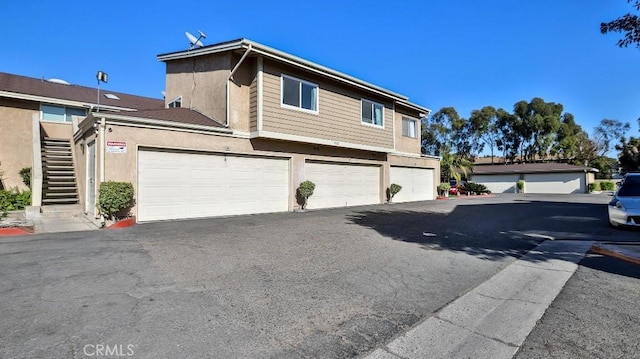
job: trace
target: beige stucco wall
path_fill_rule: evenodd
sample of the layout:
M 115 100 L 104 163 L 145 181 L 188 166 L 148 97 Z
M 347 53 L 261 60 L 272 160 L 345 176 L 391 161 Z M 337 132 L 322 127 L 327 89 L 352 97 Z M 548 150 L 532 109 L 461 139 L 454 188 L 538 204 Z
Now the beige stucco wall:
M 219 121 L 224 121 L 226 116 L 226 82 L 230 73 L 232 57 L 230 53 L 199 56 L 192 58 L 173 60 L 166 63 L 166 79 L 165 100 L 167 104 L 182 95 L 182 107 L 195 109 L 204 114 Z
M 67 122 L 64 123 L 60 122 L 55 122 L 41 121 L 41 138 L 45 137 L 59 139 L 70 139 L 73 137 L 72 124 Z
M 137 148 L 163 148 L 235 154 L 282 157 L 290 159 L 292 168 L 290 182 L 290 209 L 296 208 L 295 190 L 304 179 L 304 163 L 308 160 L 349 163 L 374 164 L 382 166 L 388 161 L 386 153 L 380 153 L 301 143 L 261 139 L 255 139 L 239 138 L 196 133 L 135 127 L 107 122 L 107 128 L 111 128 L 111 132 L 105 132 L 105 141 L 122 141 L 127 143 L 127 153 L 105 153 L 105 180 L 131 182 L 134 186 L 137 195 Z M 78 179 L 81 195 L 81 202 L 85 202 L 86 150 L 82 155 L 78 155 Z M 97 146 L 96 151 L 99 163 L 100 150 Z M 381 181 L 381 187 L 386 189 L 387 183 Z M 91 137 L 86 137 L 84 143 L 89 143 Z M 80 152 L 80 145 L 76 143 L 76 151 Z M 134 206 L 133 215 L 137 213 Z M 381 196 L 381 203 L 385 200 Z
M 265 59 L 264 66 L 263 102 L 264 106 L 263 121 L 263 130 L 280 133 L 376 147 L 388 149 L 393 149 L 393 105 L 391 101 L 366 92 L 348 88 L 342 84 L 338 84 L 314 74 L 302 72 L 291 67 L 287 67 Z M 281 74 L 292 76 L 319 85 L 319 101 L 317 114 L 286 108 L 281 105 Z M 384 104 L 384 128 L 363 124 L 361 120 L 361 98 Z
M 39 103 L 0 98 L 0 170 L 4 171 L 3 184 L 7 188 L 12 188 L 27 189 L 18 173 L 23 167 L 32 167 L 33 162 L 32 139 L 32 116 L 39 113 Z

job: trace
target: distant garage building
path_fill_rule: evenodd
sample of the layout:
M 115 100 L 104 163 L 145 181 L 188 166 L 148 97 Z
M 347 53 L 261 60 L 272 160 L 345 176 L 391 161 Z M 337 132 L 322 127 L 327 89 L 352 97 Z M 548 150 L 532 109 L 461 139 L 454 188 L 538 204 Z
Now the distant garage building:
M 483 184 L 493 193 L 515 193 L 517 188 L 517 182 L 522 179 L 525 183 L 524 193 L 554 194 L 588 193 L 588 183 L 594 182 L 594 174 L 599 171 L 595 168 L 558 163 L 528 163 L 526 164 L 486 165 L 476 165 L 469 177 L 472 182 Z

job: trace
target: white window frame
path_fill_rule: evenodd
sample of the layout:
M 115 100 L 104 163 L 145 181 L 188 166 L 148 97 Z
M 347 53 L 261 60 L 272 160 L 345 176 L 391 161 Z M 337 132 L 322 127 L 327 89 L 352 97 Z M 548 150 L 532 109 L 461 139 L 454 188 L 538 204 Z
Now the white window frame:
M 319 114 L 319 98 L 320 96 L 319 85 L 299 78 L 295 77 L 289 75 L 281 74 L 281 92 L 280 96 L 281 102 L 281 107 L 293 110 L 312 114 L 317 115 Z M 300 107 L 296 106 L 289 105 L 284 103 L 284 78 L 300 82 L 300 86 L 298 92 Z M 311 86 L 315 88 L 316 93 L 315 104 L 315 110 L 307 109 L 302 107 L 302 90 L 301 86 L 303 83 Z
M 415 119 L 408 117 L 404 117 L 403 115 L 402 120 L 402 135 L 403 137 L 412 138 L 418 138 L 418 121 Z M 405 135 L 404 130 L 404 122 L 406 121 L 415 123 L 414 124 L 414 136 L 409 135 Z
M 167 104 L 167 108 L 181 108 L 182 106 L 182 96 L 179 96 Z M 179 101 L 180 102 L 180 106 L 179 107 L 173 106 L 173 107 L 170 105 Z
M 40 121 L 45 122 L 64 124 L 72 124 L 73 121 L 71 116 L 81 116 L 79 115 L 69 115 L 67 109 L 73 109 L 84 110 L 85 112 L 84 116 L 87 117 L 87 110 L 86 108 L 66 106 L 62 105 L 47 103 L 40 103 Z M 60 108 L 64 109 L 64 120 L 62 121 L 47 119 L 44 118 L 43 106 L 54 107 Z
M 370 126 L 383 129 L 385 128 L 385 106 L 381 103 L 364 98 L 361 98 L 360 115 L 361 122 L 363 125 Z M 371 123 L 363 121 L 363 114 L 362 110 L 365 102 L 367 102 L 371 104 L 372 108 L 372 114 Z M 375 112 L 375 105 L 378 105 L 382 107 L 382 125 L 378 125 L 374 123 L 373 124 L 374 120 L 373 115 Z

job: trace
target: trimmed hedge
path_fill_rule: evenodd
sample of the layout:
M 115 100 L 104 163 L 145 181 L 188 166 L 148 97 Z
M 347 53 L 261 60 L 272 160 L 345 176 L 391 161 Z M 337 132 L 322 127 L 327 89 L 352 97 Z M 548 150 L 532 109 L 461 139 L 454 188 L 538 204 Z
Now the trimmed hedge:
M 588 192 L 593 192 L 596 188 L 596 183 L 589 183 L 588 186 Z
M 606 191 L 614 191 L 615 189 L 615 183 L 611 181 L 602 181 L 604 182 L 600 182 L 600 186 L 601 190 Z
M 134 190 L 132 184 L 128 182 L 120 182 L 108 181 L 100 184 L 97 207 L 102 215 L 109 219 L 115 219 L 127 217 L 129 213 L 122 213 L 133 205 Z

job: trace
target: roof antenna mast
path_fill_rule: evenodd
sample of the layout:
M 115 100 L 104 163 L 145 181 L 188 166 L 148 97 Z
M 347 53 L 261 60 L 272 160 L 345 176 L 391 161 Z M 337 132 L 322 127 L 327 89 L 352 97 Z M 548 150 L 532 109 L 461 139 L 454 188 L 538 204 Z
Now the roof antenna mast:
M 96 75 L 98 85 L 97 90 L 97 110 L 99 113 L 100 109 L 100 83 L 102 82 L 107 83 L 108 81 L 108 74 L 102 71 L 98 71 Z

